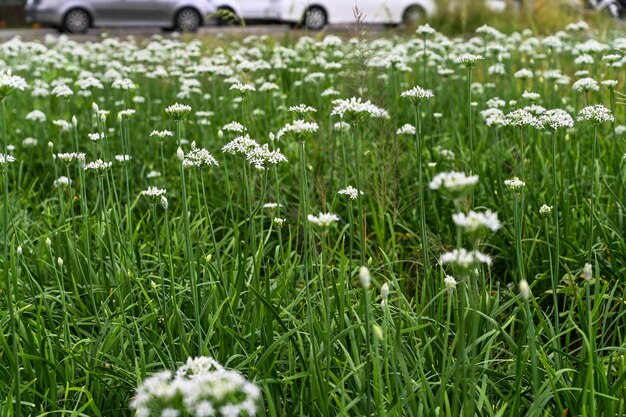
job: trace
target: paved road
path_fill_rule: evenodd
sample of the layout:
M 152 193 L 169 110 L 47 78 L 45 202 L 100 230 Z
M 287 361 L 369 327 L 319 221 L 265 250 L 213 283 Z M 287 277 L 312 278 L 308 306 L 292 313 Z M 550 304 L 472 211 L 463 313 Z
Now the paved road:
M 288 25 L 276 24 L 265 24 L 263 25 L 236 26 L 226 27 L 208 26 L 200 29 L 197 33 L 198 35 L 231 36 L 262 35 L 266 34 L 271 35 L 279 35 L 291 32 L 302 35 L 304 31 L 291 29 Z M 100 28 L 96 29 L 90 29 L 88 33 L 84 35 L 70 35 L 71 38 L 80 41 L 93 41 L 101 38 L 102 34 L 106 33 L 110 36 L 115 37 L 137 36 L 144 37 L 150 36 L 156 33 L 168 34 L 172 32 L 163 31 L 153 28 L 134 28 L 130 29 L 110 28 Z M 57 35 L 60 33 L 53 29 L 43 28 L 41 29 L 4 29 L 0 30 L 0 42 L 4 42 L 18 36 L 23 40 L 32 40 L 41 39 L 48 34 Z M 334 26 L 330 27 L 322 33 L 344 34 L 348 35 L 354 31 L 354 27 L 350 25 Z M 385 26 L 373 25 L 369 25 L 366 30 L 369 32 L 379 33 L 386 30 Z M 319 32 L 311 32 L 316 35 Z

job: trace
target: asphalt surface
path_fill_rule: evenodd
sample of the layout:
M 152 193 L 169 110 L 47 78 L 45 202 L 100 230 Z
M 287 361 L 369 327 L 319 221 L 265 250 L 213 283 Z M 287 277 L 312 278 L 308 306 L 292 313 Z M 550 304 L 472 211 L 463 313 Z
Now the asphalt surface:
M 201 36 L 234 37 L 250 35 L 281 35 L 289 32 L 297 35 L 306 33 L 305 31 L 293 29 L 288 25 L 278 24 L 257 24 L 246 26 L 204 26 L 195 35 Z M 165 35 L 172 34 L 172 31 L 166 31 L 155 28 L 150 27 L 146 28 L 92 28 L 86 34 L 78 35 L 67 35 L 72 39 L 79 41 L 94 41 L 100 39 L 103 34 L 112 37 L 124 38 L 128 36 L 147 37 L 157 33 Z M 39 29 L 0 29 L 0 43 L 7 41 L 15 37 L 19 37 L 25 41 L 41 39 L 47 35 L 59 35 L 58 30 L 47 28 Z M 308 32 L 311 34 L 328 33 L 349 35 L 354 32 L 354 25 L 346 25 L 344 26 L 330 26 L 321 32 Z M 367 31 L 378 33 L 389 30 L 386 26 L 374 25 L 367 25 Z

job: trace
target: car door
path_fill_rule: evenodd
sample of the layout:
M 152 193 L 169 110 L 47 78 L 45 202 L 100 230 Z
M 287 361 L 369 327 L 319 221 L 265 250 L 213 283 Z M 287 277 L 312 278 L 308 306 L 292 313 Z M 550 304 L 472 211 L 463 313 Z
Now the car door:
M 398 0 L 387 0 L 383 1 L 379 0 L 356 0 L 356 5 L 362 14 L 365 23 L 381 23 L 390 21 L 390 5 L 393 3 L 402 3 Z
M 118 0 L 89 0 L 87 3 L 91 9 L 93 16 L 95 25 L 109 25 L 118 21 L 122 18 L 122 16 Z
M 241 10 L 241 14 L 244 19 L 267 19 L 274 18 L 272 11 L 273 7 L 272 0 L 237 0 Z
M 117 3 L 119 8 L 119 13 L 124 23 L 139 25 L 172 25 L 174 22 L 174 16 L 176 0 L 113 0 L 112 3 Z

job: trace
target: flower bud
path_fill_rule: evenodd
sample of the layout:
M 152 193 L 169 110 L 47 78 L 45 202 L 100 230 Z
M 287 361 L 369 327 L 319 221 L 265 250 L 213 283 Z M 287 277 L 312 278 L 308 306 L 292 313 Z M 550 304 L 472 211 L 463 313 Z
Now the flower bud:
M 220 129 L 217 134 L 219 139 L 223 139 L 224 135 L 223 131 Z
M 78 123 L 76 116 L 75 115 L 71 117 L 73 118 L 71 119 L 72 123 L 73 126 L 76 127 Z
M 530 288 L 528 282 L 524 279 L 522 279 L 519 284 L 519 288 L 521 297 L 525 300 L 529 300 L 530 296 Z
M 183 161 L 184 159 L 184 153 L 181 147 L 178 147 L 177 151 L 176 152 L 177 157 L 179 161 Z
M 384 334 L 382 329 L 380 325 L 374 324 L 373 326 L 373 330 L 374 336 L 377 340 L 382 342 L 384 338 Z
M 444 279 L 444 285 L 445 289 L 448 294 L 452 294 L 455 288 L 456 288 L 457 282 L 455 278 L 451 276 L 446 276 Z
M 99 107 L 97 103 L 93 102 L 92 103 L 92 110 L 94 113 L 98 113 L 99 111 Z
M 273 132 L 270 132 L 269 134 L 269 138 L 272 143 L 275 139 L 275 136 Z
M 190 144 L 192 150 L 195 150 L 196 148 L 196 144 L 195 139 L 193 142 L 192 140 L 191 146 Z
M 49 141 L 47 145 L 49 149 L 53 149 L 54 145 L 54 143 L 50 141 Z
M 20 256 L 23 254 L 23 250 L 21 245 L 19 245 L 16 249 L 16 253 L 19 257 Z
M 167 210 L 169 205 L 168 201 L 166 197 L 162 195 L 160 198 L 160 204 L 163 209 Z
M 387 299 L 389 294 L 389 287 L 388 283 L 384 283 L 381 288 L 381 296 L 384 298 L 382 299 Z
M 365 289 L 369 289 L 369 288 L 371 284 L 371 276 L 368 268 L 362 265 L 359 271 L 359 279 L 361 284 Z
M 586 281 L 588 281 L 591 279 L 592 275 L 592 265 L 589 263 L 585 263 L 583 270 L 583 276 Z
M 62 258 L 60 257 L 57 258 L 57 264 L 60 266 L 58 267 L 63 267 L 64 262 Z
M 45 241 L 46 246 L 49 248 L 50 248 L 52 243 L 50 238 L 48 236 Z

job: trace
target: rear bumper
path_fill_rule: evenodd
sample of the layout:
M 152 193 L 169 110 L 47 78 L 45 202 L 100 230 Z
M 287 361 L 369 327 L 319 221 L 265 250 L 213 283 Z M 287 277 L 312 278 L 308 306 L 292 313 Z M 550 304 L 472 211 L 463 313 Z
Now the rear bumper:
M 28 24 L 37 23 L 47 25 L 58 26 L 62 24 L 63 17 L 61 13 L 56 9 L 39 7 L 32 5 L 27 5 L 25 8 L 25 19 Z

